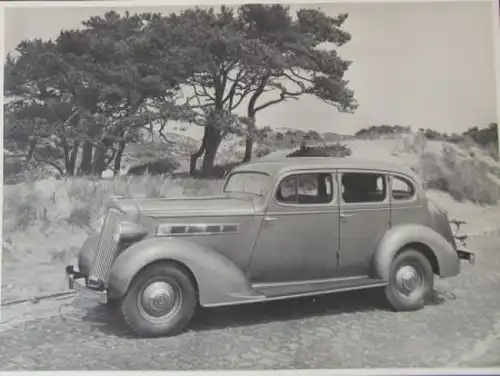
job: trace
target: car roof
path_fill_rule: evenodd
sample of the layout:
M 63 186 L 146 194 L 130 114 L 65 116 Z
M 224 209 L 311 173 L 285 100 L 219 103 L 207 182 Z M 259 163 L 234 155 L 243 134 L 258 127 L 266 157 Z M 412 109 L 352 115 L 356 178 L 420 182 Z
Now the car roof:
M 268 158 L 258 159 L 238 166 L 232 171 L 262 172 L 266 172 L 272 175 L 284 173 L 289 171 L 315 169 L 344 169 L 373 170 L 391 172 L 406 175 L 418 181 L 418 176 L 414 171 L 409 168 L 396 163 L 391 162 L 360 158 L 349 157 L 294 157 Z

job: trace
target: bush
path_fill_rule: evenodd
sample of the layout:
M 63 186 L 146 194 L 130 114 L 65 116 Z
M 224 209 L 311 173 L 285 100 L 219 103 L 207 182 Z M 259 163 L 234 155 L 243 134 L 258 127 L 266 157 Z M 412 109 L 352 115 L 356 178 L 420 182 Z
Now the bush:
M 427 189 L 434 189 L 446 192 L 458 201 L 463 201 L 468 200 L 480 204 L 497 204 L 500 194 L 499 187 L 496 183 L 489 175 L 489 169 L 485 164 L 470 158 L 466 159 L 459 157 L 458 153 L 452 147 L 444 147 L 441 156 L 429 153 L 422 154 L 419 165 L 417 170 L 421 176 Z
M 172 173 L 180 167 L 180 163 L 177 158 L 173 157 L 167 157 L 159 159 L 150 161 L 130 167 L 128 171 L 127 170 L 127 175 L 142 175 L 146 174 L 155 175 L 161 175 L 169 173 Z
M 15 184 L 23 181 L 26 177 L 26 173 L 29 166 L 24 158 L 19 158 L 7 156 L 4 156 L 3 171 L 4 180 L 4 184 Z
M 262 144 L 258 144 L 254 152 L 254 156 L 257 158 L 261 158 L 265 156 L 270 154 L 273 150 L 274 149 L 270 146 L 272 145 Z
M 374 139 L 379 138 L 383 136 L 391 136 L 398 135 L 411 132 L 411 127 L 406 126 L 394 125 L 381 125 L 379 126 L 372 126 L 360 130 L 355 133 L 355 138 L 362 139 Z
M 287 155 L 287 157 L 344 157 L 352 155 L 352 150 L 346 145 L 338 143 L 333 144 L 329 145 L 315 146 L 307 146 L 303 143 L 300 148 Z

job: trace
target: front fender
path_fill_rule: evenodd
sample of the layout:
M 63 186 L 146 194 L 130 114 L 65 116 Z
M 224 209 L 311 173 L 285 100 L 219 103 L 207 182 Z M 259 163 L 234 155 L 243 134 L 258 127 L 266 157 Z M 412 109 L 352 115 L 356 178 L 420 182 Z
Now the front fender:
M 80 249 L 77 260 L 78 270 L 84 274 L 89 275 L 91 267 L 98 249 L 98 244 L 100 236 L 98 233 L 94 233 L 87 238 Z
M 380 241 L 375 252 L 373 260 L 373 271 L 376 277 L 389 281 L 390 268 L 392 261 L 398 252 L 403 248 L 408 245 L 417 243 L 425 246 L 431 250 L 438 264 L 439 276 L 443 277 L 451 277 L 460 273 L 460 261 L 457 253 L 450 242 L 431 228 L 421 225 L 400 225 L 392 228 L 386 233 Z
M 245 272 L 224 256 L 211 249 L 187 240 L 155 237 L 157 238 L 149 238 L 134 244 L 128 248 L 116 258 L 110 270 L 108 281 L 108 291 L 111 298 L 116 299 L 124 296 L 132 280 L 137 273 L 146 266 L 157 261 L 171 260 L 181 263 L 190 270 L 196 280 L 199 293 L 200 305 L 205 306 L 224 305 L 254 297 L 256 297 L 246 277 Z

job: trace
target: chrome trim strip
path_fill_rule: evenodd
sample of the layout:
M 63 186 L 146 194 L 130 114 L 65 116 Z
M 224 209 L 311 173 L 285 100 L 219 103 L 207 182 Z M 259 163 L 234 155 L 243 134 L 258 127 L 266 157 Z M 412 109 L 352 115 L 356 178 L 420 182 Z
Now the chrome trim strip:
M 326 283 L 331 282 L 336 282 L 356 280 L 366 279 L 370 277 L 367 275 L 360 275 L 358 276 L 340 277 L 332 278 L 328 278 L 312 280 L 297 281 L 287 282 L 283 282 L 263 283 L 253 284 L 252 287 L 256 289 L 266 287 L 268 288 L 271 287 L 288 286 L 293 285 L 316 284 Z
M 237 217 L 252 217 L 256 215 L 262 214 L 262 212 L 250 212 L 252 213 L 244 212 L 233 212 L 229 211 L 221 213 L 219 210 L 217 213 L 213 212 L 197 212 L 194 214 L 189 212 L 177 213 L 172 214 L 172 211 L 166 211 L 164 212 L 145 212 L 145 215 L 150 218 L 158 220 L 161 219 L 182 218 L 189 217 L 191 218 L 195 216 L 198 218 L 227 218 L 228 216 Z

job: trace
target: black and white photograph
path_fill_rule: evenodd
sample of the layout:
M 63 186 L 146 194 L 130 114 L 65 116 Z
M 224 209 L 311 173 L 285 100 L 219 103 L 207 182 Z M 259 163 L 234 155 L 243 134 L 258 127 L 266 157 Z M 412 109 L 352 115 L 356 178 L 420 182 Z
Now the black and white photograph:
M 431 2 L 364 2 L 196 4 L 81 2 L 60 4 L 3 5 L 3 197 L 1 279 L 0 370 L 159 370 L 163 371 L 336 369 L 341 370 L 403 368 L 500 368 L 500 196 L 498 56 L 494 47 L 499 33 L 497 0 Z

